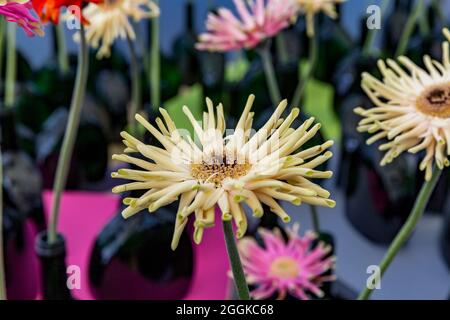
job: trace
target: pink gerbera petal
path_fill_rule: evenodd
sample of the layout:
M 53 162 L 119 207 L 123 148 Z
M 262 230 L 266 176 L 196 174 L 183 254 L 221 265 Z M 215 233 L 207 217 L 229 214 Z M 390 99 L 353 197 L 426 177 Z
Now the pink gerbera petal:
M 298 12 L 298 7 L 295 0 L 233 0 L 239 17 L 235 15 L 229 10 L 224 8 L 220 8 L 217 14 L 209 13 L 206 22 L 207 33 L 202 34 L 196 47 L 200 50 L 220 51 L 224 52 L 244 48 L 252 48 L 256 46 L 266 39 L 274 36 L 289 25 Z
M 323 297 L 323 292 L 320 288 L 324 282 L 335 280 L 335 276 L 327 273 L 334 268 L 335 257 L 330 256 L 330 247 L 325 245 L 321 242 L 314 246 L 313 245 L 317 237 L 316 233 L 308 232 L 303 237 L 298 234 L 298 224 L 291 229 L 287 230 L 289 240 L 285 241 L 278 229 L 273 232 L 262 229 L 259 232 L 263 240 L 263 246 L 259 246 L 253 238 L 246 237 L 239 242 L 239 251 L 241 255 L 245 274 L 248 281 L 257 288 L 250 293 L 254 299 L 265 299 L 277 294 L 278 299 L 283 299 L 288 293 L 299 299 L 310 299 L 308 294 Z
M 43 35 L 43 31 L 41 27 L 40 21 L 32 15 L 33 9 L 31 2 L 22 3 L 12 2 L 8 2 L 5 4 L 0 6 L 0 15 L 3 15 L 5 17 L 6 21 L 16 23 L 30 36 L 33 36 L 34 34 Z

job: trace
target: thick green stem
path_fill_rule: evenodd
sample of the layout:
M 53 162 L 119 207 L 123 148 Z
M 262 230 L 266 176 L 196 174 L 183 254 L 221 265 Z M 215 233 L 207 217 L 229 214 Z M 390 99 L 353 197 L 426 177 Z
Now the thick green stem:
M 57 51 L 59 70 L 62 75 L 66 75 L 69 71 L 69 60 L 66 43 L 64 29 L 64 24 L 65 23 L 61 22 L 59 24 L 55 26 L 56 30 Z
M 88 49 L 86 42 L 84 27 L 81 24 L 80 35 L 80 45 L 78 59 L 78 64 L 75 85 L 72 97 L 70 108 L 68 121 L 61 150 L 58 161 L 53 191 L 52 207 L 48 230 L 48 241 L 51 245 L 56 239 L 57 235 L 57 226 L 60 204 L 61 196 L 66 184 L 69 169 L 80 120 L 81 112 L 85 94 L 88 74 Z
M 240 300 L 250 300 L 250 296 L 243 269 L 240 259 L 232 228 L 232 225 L 230 221 L 223 221 L 223 228 L 226 244 L 229 259 L 232 270 L 233 276 L 238 295 Z
M 317 210 L 317 207 L 313 205 L 310 205 L 310 210 L 312 222 L 313 229 L 318 235 L 320 232 L 320 225 L 319 218 Z
M 273 105 L 276 106 L 281 102 L 281 96 L 276 77 L 275 71 L 273 66 L 272 57 L 270 51 L 270 44 L 268 43 L 258 50 L 261 57 L 267 85 L 269 90 L 270 97 Z
M 161 99 L 160 97 L 161 93 L 160 92 L 160 51 L 159 28 L 159 17 L 156 17 L 151 20 L 151 42 L 150 65 L 149 63 L 150 71 L 149 70 L 150 78 L 150 83 L 151 103 L 152 107 L 157 111 L 160 106 Z M 158 6 L 159 0 L 154 1 Z
M 407 220 L 399 232 L 394 239 L 384 257 L 379 265 L 380 269 L 380 282 L 383 275 L 395 257 L 398 252 L 414 230 L 418 222 L 422 216 L 426 206 L 437 183 L 442 172 L 443 171 L 434 167 L 432 178 L 424 183 L 416 200 L 413 208 Z M 359 296 L 357 300 L 367 300 L 370 296 L 373 290 L 366 286 Z
M 414 28 L 419 17 L 424 8 L 424 0 L 416 0 L 415 5 L 408 18 L 401 36 L 395 55 L 397 57 L 405 54 L 409 40 L 414 30 Z
M 132 82 L 132 86 L 131 107 L 129 108 L 128 121 L 128 125 L 131 131 L 131 134 L 135 136 L 138 134 L 137 125 L 136 121 L 134 119 L 135 115 L 141 110 L 141 92 L 140 73 L 139 64 L 135 48 L 134 49 L 133 41 L 127 36 L 127 40 L 130 52 L 130 65 Z
M 6 300 L 7 296 L 6 295 L 5 268 L 4 262 L 3 241 L 3 167 L 1 147 L 0 145 L 0 300 Z
M 292 106 L 299 106 L 305 90 L 306 86 L 308 82 L 311 78 L 314 72 L 316 66 L 318 55 L 317 57 L 318 51 L 318 43 L 317 35 L 315 34 L 310 37 L 309 54 L 309 63 L 308 68 L 306 72 L 301 78 L 295 90 L 294 95 L 292 101 Z
M 17 28 L 15 23 L 7 23 L 7 41 L 6 64 L 5 87 L 4 104 L 6 108 L 10 108 L 14 106 L 15 100 L 15 87 L 17 68 L 17 63 L 16 40 L 16 28 Z
M 365 56 L 369 56 L 373 48 L 374 42 L 375 42 L 376 34 L 378 33 L 379 29 L 370 29 L 367 33 L 362 50 L 362 54 Z M 381 18 L 383 18 L 389 3 L 390 3 L 390 0 L 383 0 L 381 6 L 380 14 Z

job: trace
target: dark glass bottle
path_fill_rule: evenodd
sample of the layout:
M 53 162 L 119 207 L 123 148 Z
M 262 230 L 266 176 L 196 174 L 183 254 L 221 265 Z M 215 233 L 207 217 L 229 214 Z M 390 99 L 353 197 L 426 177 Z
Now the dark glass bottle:
M 185 27 L 183 33 L 177 37 L 174 43 L 174 50 L 173 50 L 176 62 L 181 75 L 181 85 L 190 86 L 200 81 L 199 74 L 199 63 L 197 51 L 195 45 L 197 38 L 194 28 L 194 13 L 195 7 L 193 1 L 188 1 L 185 5 Z
M 127 126 L 127 105 L 130 100 L 130 94 L 131 90 L 127 76 L 129 72 L 126 61 L 122 55 L 117 50 L 112 52 L 111 57 L 100 61 L 94 58 L 95 62 L 91 62 L 93 70 L 90 73 L 92 79 L 89 85 L 89 90 L 90 94 L 99 105 L 96 113 L 97 117 L 102 116 L 99 120 L 102 124 L 102 127 L 109 140 L 120 137 L 119 133 Z M 142 76 L 142 80 L 147 78 Z M 141 93 L 147 93 L 147 90 Z
M 346 103 L 345 100 L 354 93 L 359 94 L 363 92 L 361 88 L 361 74 L 364 72 L 372 73 L 376 71 L 377 65 L 377 60 L 379 57 L 379 51 L 373 48 L 370 52 L 363 52 L 363 47 L 367 39 L 368 34 L 368 30 L 366 26 L 366 17 L 363 17 L 360 22 L 361 32 L 358 39 L 354 41 L 354 46 L 351 50 L 347 50 L 343 56 L 339 59 L 333 67 L 334 72 L 329 75 L 335 89 L 335 110 L 338 116 L 343 114 L 340 110 L 341 106 Z
M 46 300 L 71 300 L 72 298 L 67 281 L 67 268 L 65 260 L 66 254 L 66 246 L 64 237 L 59 233 L 55 242 L 50 244 L 47 241 L 47 231 L 42 231 L 36 236 L 35 249 L 41 265 L 43 298 Z
M 225 78 L 225 56 L 223 53 L 207 51 L 197 51 L 197 55 L 199 62 L 200 79 L 203 89 L 204 96 L 209 98 L 217 103 L 219 101 L 223 101 L 224 99 L 223 95 Z
M 31 250 L 29 241 L 26 241 L 27 235 L 27 227 L 26 223 L 29 218 L 32 222 L 37 230 L 43 230 L 45 227 L 45 220 L 41 195 L 42 193 L 42 182 L 39 170 L 30 156 L 21 149 L 14 108 L 6 109 L 0 106 L 0 127 L 1 131 L 0 140 L 0 145 L 2 149 L 3 185 L 0 186 L 3 190 L 3 202 L 4 252 L 6 256 L 6 282 L 11 294 L 11 298 L 27 296 L 32 293 L 33 287 L 30 283 L 24 284 L 23 277 L 18 275 L 16 270 L 12 269 L 19 261 L 15 259 Z M 26 286 L 27 290 L 22 291 Z
M 182 234 L 178 248 L 174 252 L 170 248 L 176 210 L 176 203 L 151 214 L 140 213 L 128 219 L 124 219 L 119 212 L 110 221 L 99 234 L 95 243 L 90 260 L 89 274 L 92 291 L 96 299 L 182 299 L 189 290 L 193 271 L 193 251 L 192 244 L 186 231 Z
M 317 26 L 315 32 L 317 33 L 318 41 L 318 53 L 317 62 L 314 73 L 314 76 L 319 80 L 327 82 L 336 74 L 336 67 L 341 59 L 345 57 L 350 52 L 354 46 L 354 44 L 349 34 L 343 27 L 341 23 L 341 13 L 340 15 L 341 6 L 337 6 L 338 16 L 336 20 L 331 19 L 324 15 L 319 15 Z M 365 26 L 362 30 L 366 29 Z
M 95 188 L 95 183 L 104 179 L 106 172 L 108 157 L 107 145 L 108 145 L 105 129 L 102 126 L 96 113 L 97 105 L 87 96 L 85 100 L 83 113 L 75 145 L 76 152 L 74 152 L 67 182 L 66 189 L 90 189 Z M 52 113 L 43 125 L 43 128 L 37 137 L 37 161 L 41 169 L 44 180 L 44 186 L 47 188 L 52 188 L 58 160 L 61 143 L 65 133 L 66 125 L 69 111 L 65 108 L 59 108 Z
M 30 156 L 21 150 L 17 133 L 16 120 L 14 109 L 2 109 L 0 110 L 1 142 L 4 177 L 3 175 L 4 202 L 6 206 L 10 205 L 13 208 L 20 214 L 19 220 L 23 222 L 28 218 L 32 218 L 39 230 L 45 228 L 45 222 L 41 197 L 42 189 L 42 181 L 40 173 Z
M 447 205 L 443 221 L 440 241 L 441 252 L 444 259 L 450 271 L 450 203 L 447 203 Z M 448 180 L 450 178 L 448 172 L 444 172 L 443 176 L 442 178 Z M 448 198 L 448 193 L 447 195 L 447 200 Z

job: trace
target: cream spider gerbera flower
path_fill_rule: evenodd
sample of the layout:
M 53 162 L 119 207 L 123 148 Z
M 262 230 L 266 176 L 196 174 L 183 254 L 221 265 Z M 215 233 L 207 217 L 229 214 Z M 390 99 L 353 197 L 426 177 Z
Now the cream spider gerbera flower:
M 433 60 L 428 56 L 423 57 L 426 69 L 421 68 L 405 57 L 397 58 L 404 68 L 392 60 L 387 60 L 387 64 L 380 60 L 378 64 L 383 77 L 383 81 L 378 80 L 368 73 L 364 73 L 362 77 L 362 87 L 376 106 L 371 109 L 356 108 L 355 112 L 365 118 L 359 122 L 358 131 L 374 134 L 366 143 L 370 144 L 380 139 L 387 138 L 388 142 L 380 145 L 379 150 L 387 151 L 382 160 L 381 165 L 389 164 L 405 150 L 415 154 L 425 149 L 425 155 L 420 164 L 420 169 L 426 171 L 425 177 L 427 181 L 431 178 L 434 161 L 440 169 L 450 164 L 448 157 L 450 153 L 450 67 L 449 42 L 444 42 L 443 47 L 443 63 Z
M 142 20 L 159 16 L 159 8 L 152 0 L 105 0 L 99 4 L 89 3 L 83 10 L 83 14 L 89 23 L 86 27 L 86 38 L 88 43 L 94 48 L 98 48 L 101 41 L 100 49 L 97 53 L 98 59 L 110 56 L 110 49 L 115 40 L 119 37 L 123 39 L 128 38 L 134 41 L 135 37 L 135 33 L 129 19 L 138 22 Z M 80 36 L 76 33 L 76 39 Z
M 256 217 L 261 217 L 263 213 L 262 203 L 266 205 L 285 222 L 290 222 L 290 217 L 276 201 L 283 200 L 298 205 L 302 203 L 331 207 L 335 205 L 328 191 L 309 180 L 313 178 L 331 178 L 332 172 L 315 170 L 315 168 L 328 160 L 333 154 L 329 151 L 323 152 L 334 143 L 330 140 L 320 145 L 301 150 L 302 146 L 314 136 L 320 128 L 320 123 L 313 126 L 314 118 L 309 119 L 296 129 L 290 127 L 299 114 L 299 109 L 294 108 L 284 120 L 281 116 L 287 105 L 287 100 L 282 101 L 266 124 L 258 131 L 251 136 L 251 131 L 254 113 L 250 111 L 255 98 L 251 94 L 233 133 L 226 129 L 223 107 L 220 103 L 214 111 L 212 100 L 206 99 L 207 111 L 203 116 L 203 126 L 196 121 L 189 109 L 184 105 L 183 111 L 191 122 L 196 135 L 196 142 L 176 127 L 166 110 L 160 109 L 162 117 L 156 119 L 157 129 L 138 114 L 135 119 L 148 130 L 160 143 L 162 147 L 151 146 L 143 143 L 125 132 L 120 133 L 126 146 L 125 153 L 140 153 L 146 160 L 133 157 L 126 154 L 114 155 L 113 159 L 133 164 L 142 170 L 122 169 L 112 174 L 113 178 L 127 179 L 136 181 L 113 188 L 113 192 L 118 193 L 133 190 L 148 190 L 138 198 L 125 198 L 124 203 L 129 206 L 122 212 L 123 217 L 127 218 L 145 209 L 152 212 L 179 199 L 179 208 L 177 213 L 172 245 L 172 249 L 176 249 L 181 234 L 190 216 L 195 215 L 194 241 L 200 244 L 204 229 L 214 225 L 216 205 L 220 208 L 223 220 L 234 220 L 237 228 L 237 236 L 242 238 L 247 228 L 247 218 L 243 209 L 243 204 L 247 205 Z
M 338 15 L 336 11 L 335 5 L 343 2 L 347 0 L 297 0 L 299 7 L 300 13 L 305 14 L 307 23 L 307 33 L 310 38 L 314 35 L 314 19 L 315 15 L 322 11 L 332 19 L 336 19 Z

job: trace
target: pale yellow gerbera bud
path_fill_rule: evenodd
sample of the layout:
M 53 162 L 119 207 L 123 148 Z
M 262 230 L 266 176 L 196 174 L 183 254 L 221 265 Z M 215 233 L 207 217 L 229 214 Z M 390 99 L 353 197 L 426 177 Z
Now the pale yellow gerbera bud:
M 314 28 L 314 18 L 318 13 L 323 12 L 328 16 L 333 19 L 337 19 L 336 5 L 347 0 L 296 0 L 299 6 L 299 12 L 305 15 L 307 24 L 307 33 L 309 37 L 313 36 L 315 31 Z
M 438 168 L 442 169 L 450 164 L 448 157 L 450 153 L 450 66 L 449 43 L 444 41 L 442 63 L 431 59 L 428 55 L 423 58 L 426 69 L 422 69 L 406 57 L 398 57 L 400 64 L 392 60 L 379 61 L 378 65 L 383 78 L 382 82 L 366 72 L 362 76 L 362 87 L 376 106 L 371 109 L 356 108 L 355 112 L 365 118 L 360 121 L 357 129 L 361 132 L 367 132 L 374 135 L 366 142 L 370 144 L 378 140 L 386 138 L 387 142 L 380 145 L 379 149 L 386 152 L 381 162 L 381 166 L 390 163 L 404 151 L 412 153 L 424 152 L 424 156 L 420 164 L 420 170 L 425 170 L 425 180 L 430 180 L 432 176 L 432 170 L 434 161 Z
M 147 190 L 140 198 L 127 198 L 123 201 L 129 206 L 121 213 L 126 218 L 146 209 L 152 212 L 179 199 L 179 205 L 172 244 L 172 249 L 176 248 L 182 232 L 190 216 L 195 215 L 194 232 L 194 241 L 200 244 L 204 229 L 213 226 L 215 222 L 215 207 L 220 208 L 223 220 L 233 220 L 237 228 L 237 236 L 242 238 L 247 228 L 247 218 L 242 205 L 249 207 L 255 217 L 261 217 L 264 213 L 262 203 L 285 222 L 290 222 L 290 217 L 277 201 L 282 200 L 298 205 L 303 203 L 329 207 L 335 207 L 335 202 L 329 198 L 331 193 L 309 180 L 316 178 L 324 179 L 332 177 L 332 171 L 320 171 L 315 169 L 332 157 L 332 153 L 326 150 L 333 145 L 332 140 L 306 149 L 301 148 L 320 130 L 320 124 L 313 125 L 314 119 L 310 118 L 297 128 L 290 127 L 299 114 L 298 108 L 292 109 L 285 119 L 280 117 L 287 106 L 287 100 L 282 101 L 266 124 L 258 132 L 251 132 L 254 113 L 250 111 L 255 97 L 251 95 L 234 130 L 226 130 L 223 108 L 221 104 L 214 108 L 212 100 L 206 99 L 207 110 L 204 114 L 202 124 L 198 123 L 188 108 L 182 108 L 194 128 L 196 137 L 193 139 L 178 129 L 166 110 L 160 109 L 162 117 L 156 119 L 157 129 L 140 115 L 136 115 L 136 120 L 146 128 L 160 143 L 162 147 L 146 145 L 124 131 L 121 135 L 125 146 L 125 153 L 139 153 L 144 156 L 145 160 L 126 155 L 114 155 L 113 159 L 133 164 L 142 170 L 122 169 L 112 174 L 113 178 L 129 179 L 136 181 L 113 188 L 113 192 L 118 193 L 133 190 Z

